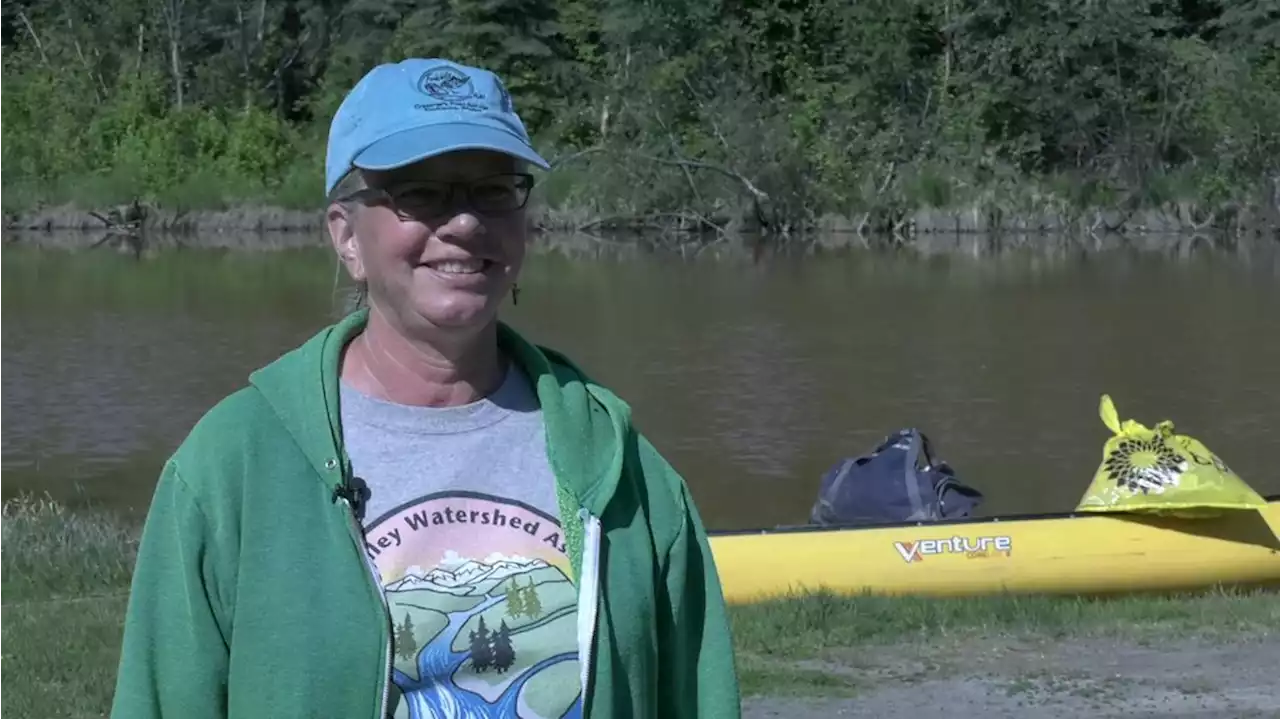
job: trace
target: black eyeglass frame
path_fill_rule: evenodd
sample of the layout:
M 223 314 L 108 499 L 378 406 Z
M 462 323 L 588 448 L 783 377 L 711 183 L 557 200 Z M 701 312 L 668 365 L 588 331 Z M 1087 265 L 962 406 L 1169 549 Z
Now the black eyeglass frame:
M 417 180 L 395 183 L 386 187 L 369 187 L 354 191 L 339 198 L 339 202 L 358 202 L 383 201 L 402 218 L 426 215 L 439 216 L 457 209 L 456 193 L 460 188 L 465 194 L 467 208 L 488 216 L 503 216 L 519 211 L 526 206 L 536 183 L 533 174 L 518 172 L 492 174 L 465 181 Z M 518 204 L 496 208 L 482 201 L 477 203 L 476 190 L 481 184 L 492 181 L 497 178 L 515 178 L 514 186 L 519 197 Z M 406 207 L 399 200 L 408 192 L 423 187 L 443 189 L 443 199 L 439 206 L 430 208 Z

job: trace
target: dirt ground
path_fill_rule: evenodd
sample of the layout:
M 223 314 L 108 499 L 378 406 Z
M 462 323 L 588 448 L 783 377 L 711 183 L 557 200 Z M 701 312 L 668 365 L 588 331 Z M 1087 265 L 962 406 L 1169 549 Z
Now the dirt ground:
M 1177 641 L 1154 644 L 1112 640 L 1014 641 L 946 646 L 913 646 L 857 651 L 791 666 L 849 678 L 852 697 L 823 699 L 788 697 L 748 698 L 744 703 L 744 719 L 816 719 L 820 717 L 841 717 L 923 719 L 1051 719 L 1175 717 L 1181 719 L 1241 719 L 1280 716 L 1280 635 L 1238 644 Z

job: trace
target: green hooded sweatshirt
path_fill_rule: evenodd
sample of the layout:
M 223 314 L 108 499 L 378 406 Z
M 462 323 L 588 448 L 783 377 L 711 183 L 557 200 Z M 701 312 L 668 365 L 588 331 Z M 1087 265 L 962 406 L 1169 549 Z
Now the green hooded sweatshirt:
M 163 467 L 141 540 L 126 620 L 112 716 L 117 719 L 247 717 L 327 717 L 384 719 L 390 681 L 392 625 L 348 499 L 351 464 L 344 451 L 338 409 L 340 351 L 365 325 L 367 310 L 352 314 L 250 376 L 250 384 L 211 408 Z M 499 345 L 533 380 L 544 414 L 550 463 L 555 474 L 578 601 L 578 640 L 585 717 L 738 718 L 740 706 L 730 629 L 706 533 L 683 480 L 631 425 L 628 405 L 587 377 L 563 355 L 528 342 L 506 325 L 499 325 Z

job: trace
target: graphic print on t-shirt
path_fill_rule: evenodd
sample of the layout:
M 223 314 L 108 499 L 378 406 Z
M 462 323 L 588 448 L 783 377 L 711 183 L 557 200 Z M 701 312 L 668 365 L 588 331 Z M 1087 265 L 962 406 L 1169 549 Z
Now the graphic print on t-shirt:
M 456 492 L 430 495 L 387 514 L 366 531 L 366 547 L 379 571 L 393 625 L 393 682 L 402 694 L 396 717 L 515 717 L 544 719 L 580 716 L 576 621 L 576 590 L 572 582 L 563 531 L 551 517 L 527 505 L 483 494 Z

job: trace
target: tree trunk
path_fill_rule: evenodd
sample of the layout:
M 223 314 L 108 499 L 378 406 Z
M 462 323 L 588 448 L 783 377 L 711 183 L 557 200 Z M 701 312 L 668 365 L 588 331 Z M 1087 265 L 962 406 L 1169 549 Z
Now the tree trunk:
M 182 110 L 184 102 L 184 91 L 182 53 L 182 32 L 184 0 L 162 0 L 161 9 L 169 40 L 170 69 L 174 86 L 175 108 Z

